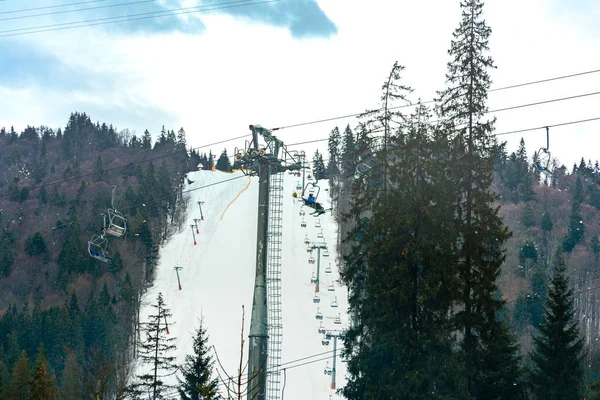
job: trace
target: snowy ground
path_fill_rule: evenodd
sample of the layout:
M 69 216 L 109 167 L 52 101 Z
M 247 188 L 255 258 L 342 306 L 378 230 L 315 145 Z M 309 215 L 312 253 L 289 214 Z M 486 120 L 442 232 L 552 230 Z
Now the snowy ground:
M 242 304 L 245 308 L 244 364 L 248 358 L 247 339 L 251 314 L 255 266 L 258 186 L 256 178 L 249 178 L 238 172 L 231 174 L 219 172 L 199 171 L 188 174 L 193 183 L 186 188 L 189 198 L 187 221 L 182 231 L 174 235 L 160 250 L 160 259 L 154 284 L 145 295 L 140 320 L 145 321 L 159 292 L 163 293 L 164 299 L 173 316 L 169 326 L 171 335 L 177 338 L 177 363 L 181 365 L 186 354 L 191 352 L 193 333 L 199 318 L 203 316 L 210 336 L 209 343 L 215 346 L 222 364 L 229 374 L 236 374 L 239 365 Z M 349 323 L 346 288 L 338 284 L 336 237 L 337 229 L 329 213 L 317 218 L 309 215 L 310 208 L 303 217 L 298 214 L 303 206 L 290 196 L 295 191 L 299 178 L 285 173 L 284 184 L 282 266 L 282 297 L 283 325 L 282 366 L 285 370 L 285 400 L 328 399 L 340 398 L 330 388 L 331 376 L 323 374 L 329 356 L 328 367 L 332 366 L 333 339 L 327 346 L 322 344 L 323 335 L 318 333 L 320 322 L 314 317 L 318 307 L 324 317 L 322 323 L 325 330 L 343 330 Z M 330 256 L 321 258 L 320 304 L 314 304 L 315 285 L 311 284 L 311 275 L 316 272 L 316 264 L 308 264 L 309 255 L 305 241 L 307 235 L 311 243 L 327 243 Z M 337 374 L 337 389 L 345 384 L 346 369 L 339 356 L 341 344 L 338 340 Z M 194 218 L 201 218 L 197 201 L 203 201 L 202 210 L 205 220 L 200 222 L 195 246 L 191 226 Z M 319 200 L 328 206 L 330 201 L 327 182 L 318 182 L 321 189 Z M 183 267 L 180 273 L 182 291 L 178 288 L 175 266 Z M 341 324 L 334 324 L 334 318 L 341 312 Z M 335 296 L 338 302 L 337 309 L 330 306 Z M 327 264 L 331 264 L 332 273 L 324 273 Z M 328 291 L 330 282 L 334 284 L 335 291 Z M 164 381 L 175 384 L 175 376 Z M 137 375 L 147 368 L 138 367 Z M 303 218 L 307 227 L 300 227 Z M 318 220 L 321 228 L 315 227 Z

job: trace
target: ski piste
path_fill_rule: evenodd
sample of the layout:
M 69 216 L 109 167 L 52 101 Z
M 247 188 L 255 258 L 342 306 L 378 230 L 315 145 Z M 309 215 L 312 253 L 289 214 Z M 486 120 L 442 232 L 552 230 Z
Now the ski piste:
M 180 231 L 173 226 L 174 233 L 159 250 L 159 259 L 152 285 L 143 296 L 140 322 L 145 322 L 158 293 L 163 292 L 164 300 L 172 315 L 169 319 L 170 336 L 176 338 L 175 362 L 181 366 L 186 354 L 192 353 L 193 333 L 200 317 L 204 318 L 209 336 L 209 345 L 215 346 L 221 362 L 229 374 L 236 374 L 240 360 L 240 336 L 242 304 L 245 308 L 243 364 L 247 363 L 248 339 L 255 267 L 258 193 L 258 179 L 245 177 L 242 172 L 228 173 L 208 170 L 191 172 L 188 176 L 192 182 L 184 188 L 184 194 L 188 199 L 188 208 Z M 313 212 L 320 220 L 318 229 L 316 220 L 309 220 L 302 226 L 302 216 L 298 215 L 303 203 L 295 201 L 283 203 L 282 256 L 282 303 L 283 331 L 281 362 L 287 367 L 286 376 L 285 400 L 328 399 L 343 399 L 330 388 L 331 376 L 324 372 L 333 350 L 333 340 L 327 345 L 322 344 L 323 335 L 318 332 L 321 320 L 326 331 L 341 330 L 351 323 L 347 313 L 347 289 L 339 284 L 338 268 L 335 261 L 337 252 L 337 226 L 332 215 Z M 321 258 L 321 284 L 325 289 L 333 281 L 336 291 L 323 290 L 316 294 L 310 278 L 317 264 L 309 264 L 305 241 L 306 235 L 311 242 L 326 242 L 330 256 Z M 340 346 L 338 341 L 337 388 L 345 386 L 346 365 L 339 356 Z M 295 191 L 297 177 L 284 174 L 284 194 Z M 202 208 L 204 220 L 198 234 L 189 227 L 201 216 L 198 201 L 204 201 Z M 323 190 L 320 197 L 325 204 L 331 204 L 329 193 L 323 193 L 329 186 L 327 181 L 318 181 Z M 164 378 L 165 383 L 177 385 L 175 374 Z M 144 374 L 149 367 L 138 365 L 133 374 Z M 334 322 L 338 314 L 341 310 L 341 325 Z M 317 305 L 324 319 L 317 319 Z M 313 303 L 315 295 L 319 297 L 319 304 Z M 181 291 L 177 277 L 177 271 L 180 275 Z M 197 245 L 193 245 L 193 235 L 196 236 Z M 317 238 L 322 229 L 324 238 Z M 184 267 L 178 272 L 174 266 Z M 232 259 L 232 248 L 236 254 Z M 307 357 L 302 361 L 289 363 Z

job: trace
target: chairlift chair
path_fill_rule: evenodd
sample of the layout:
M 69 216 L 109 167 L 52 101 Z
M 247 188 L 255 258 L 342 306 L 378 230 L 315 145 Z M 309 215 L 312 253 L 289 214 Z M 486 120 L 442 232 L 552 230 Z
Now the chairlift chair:
M 315 315 L 315 318 L 318 320 L 323 320 L 323 315 L 319 310 L 318 308 L 317 311 Z
M 331 375 L 332 373 L 332 368 L 329 367 L 329 363 L 328 360 L 324 369 L 324 374 L 327 375 Z
M 307 234 L 306 233 L 304 243 L 308 245 L 309 243 L 310 245 L 310 241 Z
M 326 346 L 329 345 L 330 341 L 326 339 L 322 339 L 322 345 Z
M 301 208 L 301 210 L 299 212 L 299 216 L 303 216 L 305 215 L 305 211 Z
M 311 255 L 313 254 L 311 254 L 308 260 L 309 265 L 310 264 L 314 264 L 315 262 L 315 258 Z
M 325 334 L 327 332 L 325 327 L 322 326 L 322 322 L 318 329 L 318 333 L 321 334 Z
M 317 234 L 317 238 L 323 238 L 323 232 L 322 230 Z
M 325 248 L 322 255 L 324 257 L 329 257 L 329 253 L 327 249 Z
M 320 303 L 320 296 L 319 298 L 318 294 L 315 294 L 313 297 L 313 303 L 318 303 L 316 304 Z
M 341 317 L 339 313 L 338 316 L 334 318 L 334 324 L 341 324 Z
M 338 307 L 337 297 L 335 297 L 333 301 L 331 303 L 331 307 L 336 308 Z
M 318 218 L 315 224 L 316 229 L 317 228 L 321 228 L 321 224 L 319 219 Z
M 335 291 L 335 287 L 332 281 L 328 286 L 328 291 Z
M 109 241 L 104 237 L 104 233 L 99 235 L 93 235 L 90 241 L 88 241 L 88 252 L 90 256 L 103 262 L 108 263 L 112 262 L 112 258 L 111 258 L 106 255 L 106 248 Z
M 108 209 L 108 225 L 106 229 L 106 233 L 116 237 L 121 237 L 126 233 L 127 220 L 121 213 L 114 208 L 114 195 L 116 187 L 117 186 L 113 186 L 112 190 L 111 203 L 111 208 Z
M 311 284 L 315 284 L 317 281 L 316 276 L 315 278 L 314 272 L 311 277 Z
M 329 274 L 333 272 L 332 271 L 331 264 L 328 264 L 325 268 L 325 273 Z
M 549 177 L 556 177 L 556 174 L 550 170 L 551 154 L 549 151 L 549 127 L 546 127 L 547 141 L 547 147 L 543 147 L 539 149 L 538 154 L 539 160 L 536 164 L 538 171 Z
M 303 219 L 301 222 L 301 227 L 305 228 L 307 224 L 306 223 Z

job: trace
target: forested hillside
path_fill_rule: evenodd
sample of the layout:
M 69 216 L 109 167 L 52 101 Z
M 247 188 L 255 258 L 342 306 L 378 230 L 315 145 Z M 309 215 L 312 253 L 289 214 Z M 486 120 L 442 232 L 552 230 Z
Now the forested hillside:
M 142 292 L 152 279 L 160 244 L 165 241 L 180 216 L 183 183 L 187 172 L 196 169 L 200 162 L 208 169 L 214 162 L 213 156 L 186 150 L 185 130 L 161 130 L 155 143 L 147 129 L 141 137 L 125 129 L 120 131 L 108 123 L 94 123 L 86 113 L 73 113 L 64 128 L 29 127 L 18 133 L 12 128 L 0 128 L 0 288 L 0 389 L 15 390 L 30 378 L 24 365 L 39 365 L 41 355 L 45 354 L 50 373 L 62 389 L 75 392 L 70 398 L 81 398 L 81 393 L 112 393 L 125 378 L 131 349 L 135 342 L 134 330 Z M 102 233 L 105 216 L 111 206 L 112 186 L 116 186 L 113 206 L 127 218 L 127 231 L 123 238 L 105 235 L 104 253 L 113 259 L 111 263 L 102 262 L 88 255 L 88 241 Z

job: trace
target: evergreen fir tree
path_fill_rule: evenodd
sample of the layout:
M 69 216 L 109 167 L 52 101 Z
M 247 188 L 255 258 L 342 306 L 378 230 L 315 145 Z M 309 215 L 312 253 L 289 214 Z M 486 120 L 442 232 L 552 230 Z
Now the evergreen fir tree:
M 54 375 L 50 369 L 48 363 L 43 345 L 41 343 L 38 348 L 37 361 L 34 367 L 31 391 L 31 400 L 56 400 L 59 398 Z
M 105 173 L 104 169 L 103 162 L 101 155 L 99 154 L 94 165 L 94 179 L 96 182 L 101 181 L 103 181 L 105 177 Z
M 75 352 L 68 349 L 60 382 L 60 390 L 61 400 L 81 400 L 84 395 L 83 387 L 84 373 L 83 368 L 79 362 L 79 358 Z
M 339 175 L 340 171 L 340 152 L 341 136 L 337 125 L 330 133 L 328 143 L 329 161 L 328 159 L 327 172 L 330 180 Z
M 584 231 L 585 227 L 583 223 L 583 218 L 580 211 L 580 203 L 574 199 L 572 206 L 571 214 L 569 218 L 569 223 L 567 236 L 565 238 L 563 243 L 563 247 L 564 251 L 569 252 L 573 250 L 575 246 L 583 241 L 584 237 Z
M 522 221 L 523 224 L 527 229 L 536 225 L 536 222 L 534 212 L 531 203 L 527 203 L 523 208 Z
M 443 152 L 442 139 L 433 142 L 429 130 L 427 110 L 421 106 L 411 118 L 406 130 L 390 136 L 390 145 L 398 162 L 389 168 L 390 191 L 388 195 L 368 199 L 373 193 L 357 186 L 368 184 L 368 177 L 356 179 L 350 214 L 357 217 L 355 230 L 351 231 L 347 241 L 360 237 L 346 258 L 346 267 L 341 276 L 350 289 L 349 303 L 355 314 L 355 322 L 344 337 L 344 352 L 348 357 L 348 384 L 340 391 L 348 399 L 453 399 L 464 398 L 466 386 L 459 380 L 462 369 L 453 351 L 453 327 L 449 316 L 458 283 L 453 265 L 447 262 L 453 257 L 453 244 L 449 239 L 453 230 L 451 187 L 445 178 L 446 170 L 431 155 Z M 365 214 L 371 214 L 371 218 L 361 219 Z
M 149 321 L 143 325 L 143 331 L 145 340 L 139 344 L 139 358 L 142 363 L 150 366 L 150 370 L 146 373 L 138 376 L 140 382 L 135 388 L 145 393 L 151 393 L 151 400 L 161 399 L 164 392 L 173 388 L 161 379 L 170 374 L 178 368 L 174 363 L 175 357 L 170 354 L 175 350 L 174 337 L 168 337 L 168 328 L 167 323 L 173 324 L 170 320 L 172 314 L 165 304 L 161 292 L 157 297 L 157 303 L 151 306 L 156 310 L 154 314 L 149 315 Z
M 356 162 L 355 158 L 356 154 L 356 145 L 353 132 L 348 124 L 344 132 L 342 140 L 341 163 L 341 171 L 344 178 L 346 178 L 354 176 L 356 166 Z
M 182 400 L 214 400 L 219 398 L 218 391 L 218 380 L 212 377 L 212 373 L 214 361 L 210 353 L 210 348 L 208 345 L 208 337 L 206 328 L 203 320 L 199 320 L 199 325 L 195 333 L 192 350 L 193 354 L 186 355 L 184 364 L 180 369 L 183 377 L 178 379 L 180 385 L 178 390 Z
M 216 165 L 216 169 L 221 170 L 219 171 L 231 172 L 232 168 L 231 164 L 227 155 L 227 151 L 225 148 L 217 161 Z
M 568 279 L 565 275 L 566 269 L 561 257 L 555 276 L 551 281 L 542 323 L 538 325 L 539 335 L 534 340 L 534 349 L 530 355 L 533 367 L 530 373 L 530 384 L 537 399 L 553 400 L 580 399 L 582 390 L 583 370 L 583 357 L 584 339 L 580 333 L 577 320 L 575 316 L 575 306 L 573 296 L 573 290 L 569 288 Z
M 462 352 L 466 373 L 466 385 L 471 396 L 479 397 L 478 390 L 497 373 L 497 368 L 483 362 L 493 356 L 489 351 L 511 354 L 510 341 L 503 340 L 506 328 L 498 325 L 497 315 L 503 305 L 502 299 L 495 296 L 500 268 L 506 256 L 503 247 L 510 234 L 503 222 L 494 203 L 499 197 L 491 191 L 494 164 L 499 148 L 492 132 L 494 121 L 482 120 L 488 109 L 486 103 L 491 80 L 487 71 L 495 66 L 492 59 L 488 54 L 491 29 L 483 18 L 483 2 L 479 0 L 461 0 L 462 20 L 456 30 L 448 53 L 451 57 L 446 77 L 449 87 L 439 94 L 438 113 L 444 120 L 439 128 L 449 137 L 451 149 L 448 156 L 452 171 L 449 178 L 457 193 L 454 199 L 455 208 L 457 253 L 456 259 L 461 286 L 457 300 L 460 310 L 455 314 L 457 326 L 462 330 Z M 502 370 L 514 370 L 515 357 L 507 357 L 502 361 L 512 365 L 503 365 Z M 500 342 L 509 347 L 502 352 L 496 347 Z
M 541 225 L 541 227 L 543 231 L 548 232 L 552 231 L 553 227 L 553 223 L 549 212 L 547 211 L 546 210 L 542 216 Z
M 9 386 L 7 392 L 9 399 L 28 400 L 30 399 L 31 393 L 32 375 L 28 358 L 24 349 L 13 367 L 12 373 Z
M 315 176 L 314 177 L 317 181 L 322 179 L 326 179 L 327 178 L 326 174 L 326 170 L 322 155 L 317 149 L 316 151 L 313 158 L 313 171 Z
M 152 139 L 151 135 L 147 129 L 146 129 L 142 137 L 141 143 L 141 147 L 144 149 L 151 149 L 152 147 Z

